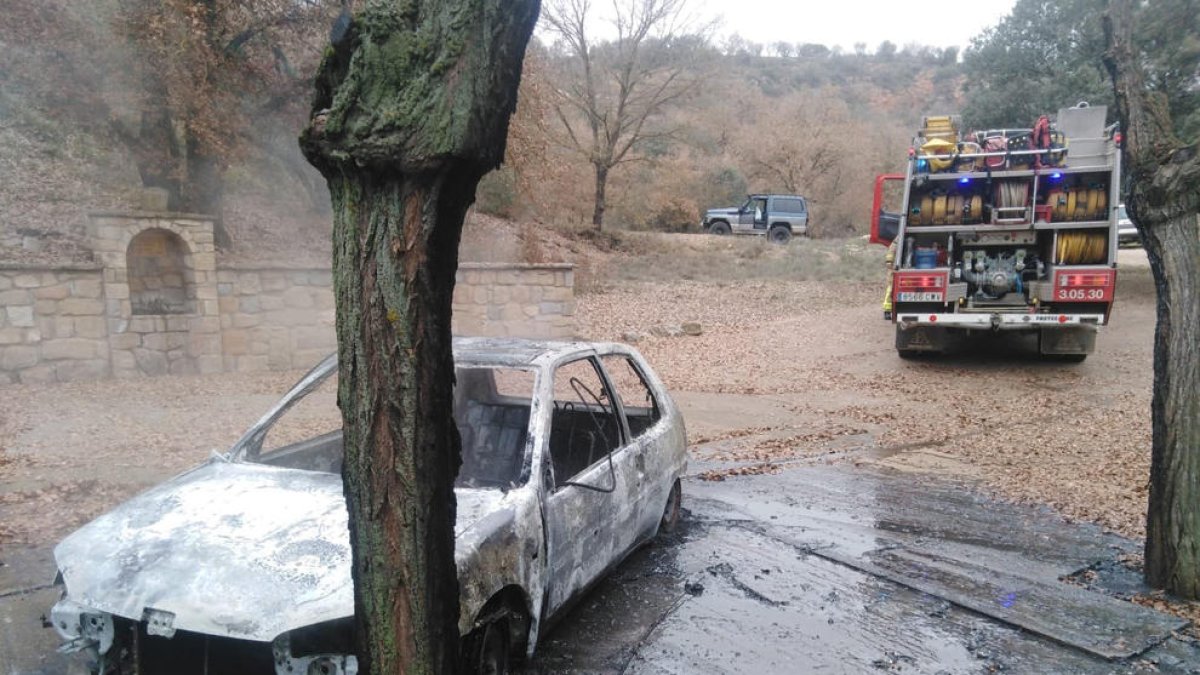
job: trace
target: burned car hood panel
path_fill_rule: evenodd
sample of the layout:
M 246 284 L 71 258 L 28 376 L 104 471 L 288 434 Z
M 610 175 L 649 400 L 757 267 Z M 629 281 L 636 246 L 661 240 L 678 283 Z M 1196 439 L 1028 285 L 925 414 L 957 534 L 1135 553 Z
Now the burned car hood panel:
M 289 630 L 354 614 L 348 522 L 340 475 L 236 462 L 213 461 L 139 495 L 73 533 L 56 547 L 55 556 L 71 598 L 82 605 L 138 621 L 149 608 L 174 614 L 174 629 L 266 642 Z M 455 532 L 462 532 L 499 505 L 503 497 L 498 490 L 456 490 L 459 516 Z
M 265 642 L 290 629 L 353 614 L 347 514 L 339 475 L 247 464 L 213 461 L 141 494 L 76 531 L 56 547 L 55 555 L 70 597 L 81 604 L 138 621 L 149 608 L 174 613 L 174 628 Z

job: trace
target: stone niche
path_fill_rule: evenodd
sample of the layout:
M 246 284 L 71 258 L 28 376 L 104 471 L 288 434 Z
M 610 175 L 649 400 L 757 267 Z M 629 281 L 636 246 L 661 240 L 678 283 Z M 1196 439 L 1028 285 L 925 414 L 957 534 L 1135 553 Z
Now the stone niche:
M 193 266 L 186 245 L 178 234 L 166 229 L 153 228 L 145 230 L 134 236 L 127 248 L 126 261 L 132 315 L 187 314 L 193 310 L 195 297 Z
M 103 267 L 104 294 L 112 372 L 117 378 L 141 375 L 208 373 L 222 371 L 220 320 L 217 302 L 216 265 L 212 220 L 200 215 L 152 212 L 106 212 L 90 214 L 89 233 L 94 250 Z

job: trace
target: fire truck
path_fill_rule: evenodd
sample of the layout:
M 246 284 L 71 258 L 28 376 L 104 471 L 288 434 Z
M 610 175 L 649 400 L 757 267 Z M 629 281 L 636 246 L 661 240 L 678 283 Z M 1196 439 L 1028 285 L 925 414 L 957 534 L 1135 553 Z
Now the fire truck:
M 1106 126 L 1106 108 L 1082 103 L 1039 118 L 1033 127 L 962 132 L 958 116 L 925 117 L 910 149 L 905 173 L 876 177 L 870 241 L 889 246 L 884 316 L 895 325 L 895 347 L 900 357 L 943 352 L 954 338 L 993 332 L 1036 333 L 1041 354 L 1067 361 L 1083 361 L 1094 349 L 1098 328 L 1108 323 L 1112 310 L 1117 272 L 1121 132 L 1115 125 Z

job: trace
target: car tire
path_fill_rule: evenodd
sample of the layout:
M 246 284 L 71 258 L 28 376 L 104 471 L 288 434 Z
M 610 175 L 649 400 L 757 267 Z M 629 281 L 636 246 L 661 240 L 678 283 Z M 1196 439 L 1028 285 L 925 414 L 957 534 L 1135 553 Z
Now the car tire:
M 783 245 L 789 243 L 792 237 L 791 231 L 786 227 L 777 225 L 769 229 L 768 236 L 768 240 L 773 243 Z
M 1078 353 L 1076 354 L 1062 354 L 1054 355 L 1052 359 L 1063 363 L 1076 364 L 1084 362 L 1089 354 L 1085 353 Z
M 716 221 L 710 225 L 709 230 L 710 234 L 721 236 L 728 235 L 732 232 L 729 224 L 723 221 Z
M 897 349 L 897 354 L 901 359 L 906 360 L 911 360 L 915 359 L 919 356 L 920 352 L 916 350 L 902 349 Z
M 507 675 L 510 671 L 511 635 L 507 618 L 496 618 L 471 633 L 468 637 L 468 660 L 465 666 L 465 672 L 470 675 Z
M 682 490 L 681 492 L 681 479 L 676 479 L 668 496 L 660 522 L 658 530 L 660 534 L 673 532 L 677 526 L 680 519 Z

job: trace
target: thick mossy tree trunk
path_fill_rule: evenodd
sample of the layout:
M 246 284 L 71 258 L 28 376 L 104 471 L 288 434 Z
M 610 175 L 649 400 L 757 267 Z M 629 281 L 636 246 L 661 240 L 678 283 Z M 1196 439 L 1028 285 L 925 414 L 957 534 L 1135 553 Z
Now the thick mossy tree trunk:
M 1125 140 L 1124 154 L 1128 188 L 1127 207 L 1142 236 L 1157 288 L 1157 322 L 1154 346 L 1154 389 L 1152 403 L 1152 458 L 1145 552 L 1145 571 L 1148 584 L 1187 599 L 1200 599 L 1200 341 L 1197 331 L 1200 326 L 1200 148 L 1182 143 L 1174 134 L 1164 95 L 1148 92 L 1132 37 L 1135 18 L 1132 0 L 1113 0 L 1104 19 L 1107 48 L 1105 62 L 1114 83 L 1118 111 Z
M 360 672 L 377 675 L 454 673 L 458 652 L 458 589 L 454 557 L 455 504 L 453 486 L 460 462 L 460 444 L 452 414 L 451 302 L 462 222 L 481 175 L 500 164 L 526 46 L 539 10 L 538 0 L 370 0 L 327 52 L 319 72 L 312 120 L 300 140 L 306 156 L 327 178 L 334 209 L 334 280 L 340 372 L 338 398 L 344 421 L 344 481 L 350 520 Z

